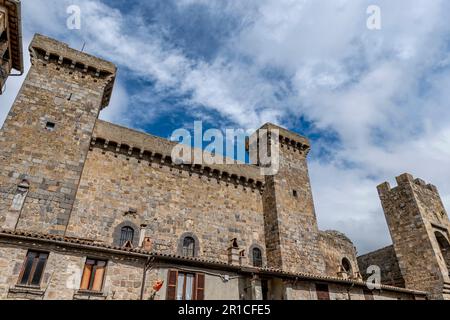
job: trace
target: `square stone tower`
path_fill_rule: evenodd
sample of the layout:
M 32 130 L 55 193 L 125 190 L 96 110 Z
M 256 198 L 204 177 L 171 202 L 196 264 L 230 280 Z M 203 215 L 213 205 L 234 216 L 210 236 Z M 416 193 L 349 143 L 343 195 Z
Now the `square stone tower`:
M 265 177 L 266 185 L 263 196 L 265 228 L 265 233 L 267 252 L 268 266 L 291 272 L 305 272 L 315 274 L 325 274 L 325 264 L 319 248 L 319 235 L 307 163 L 307 156 L 310 150 L 310 144 L 308 139 L 273 124 L 266 124 L 255 133 L 250 139 L 251 159 L 254 164 L 263 167 L 268 164 L 260 156 L 266 152 L 270 157 L 270 165 L 277 170 L 271 173 L 267 172 Z M 267 132 L 268 139 L 263 139 Z
M 450 279 L 449 275 L 450 265 L 450 222 L 436 187 L 419 179 L 414 179 L 409 173 L 397 177 L 398 186 L 392 189 L 387 182 L 379 186 L 378 190 L 389 228 L 402 275 L 405 281 L 406 288 L 430 292 L 430 299 L 450 299 Z
M 117 69 L 113 64 L 70 48 L 65 44 L 37 34 L 29 47 L 32 65 L 28 74 L 0 133 L 0 225 L 5 229 L 57 234 L 64 234 L 74 201 L 86 157 L 88 152 L 95 123 L 101 109 L 108 105 Z
M 11 73 L 12 69 L 16 69 L 21 74 L 23 70 L 22 37 L 21 32 L 21 19 L 20 14 L 21 8 L 20 1 L 14 0 L 0 0 L 0 94 L 2 94 L 7 79 Z

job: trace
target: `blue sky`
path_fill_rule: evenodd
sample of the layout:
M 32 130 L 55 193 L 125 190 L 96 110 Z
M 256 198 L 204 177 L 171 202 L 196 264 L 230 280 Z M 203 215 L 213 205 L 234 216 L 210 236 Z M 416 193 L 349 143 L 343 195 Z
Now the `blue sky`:
M 76 49 L 86 44 L 86 51 L 116 63 L 119 68 L 118 79 L 110 106 L 100 115 L 102 119 L 165 137 L 178 128 L 193 128 L 193 120 L 203 120 L 206 127 L 255 129 L 269 120 L 313 139 L 313 149 L 309 163 L 318 220 L 321 229 L 339 229 L 353 239 L 360 254 L 391 243 L 376 189 L 377 185 L 387 180 L 394 184 L 394 177 L 404 172 L 409 172 L 437 185 L 447 208 L 450 208 L 450 107 L 450 26 L 447 22 L 450 2 L 443 0 L 426 1 L 420 0 L 373 1 L 335 0 L 166 0 L 162 1 L 80 0 L 23 0 L 24 46 L 28 45 L 34 33 L 38 32 L 66 42 Z M 9 79 L 6 94 L 0 97 L 0 124 L 4 119 L 24 77 Z M 366 8 L 375 2 L 381 8 L 382 30 L 373 31 L 366 28 Z M 81 7 L 81 30 L 70 30 L 66 27 L 67 7 L 73 4 Z

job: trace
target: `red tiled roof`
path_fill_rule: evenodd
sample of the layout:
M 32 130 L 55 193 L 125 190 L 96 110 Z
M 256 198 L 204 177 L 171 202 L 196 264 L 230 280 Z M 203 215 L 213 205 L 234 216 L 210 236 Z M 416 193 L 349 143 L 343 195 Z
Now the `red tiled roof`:
M 91 249 L 101 249 L 109 251 L 114 251 L 115 253 L 140 255 L 142 257 L 176 260 L 187 263 L 190 262 L 231 269 L 238 272 L 273 275 L 300 279 L 322 281 L 360 286 L 366 286 L 365 282 L 360 280 L 344 279 L 335 277 L 305 273 L 297 273 L 287 272 L 280 269 L 270 268 L 257 268 L 253 267 L 237 266 L 226 263 L 220 261 L 200 258 L 187 257 L 171 254 L 166 254 L 154 251 L 150 252 L 137 248 L 126 248 L 114 246 L 93 240 L 37 233 L 18 231 L 8 231 L 0 229 L 0 237 L 7 237 L 19 239 L 34 240 L 38 240 L 77 245 L 87 246 Z M 426 295 L 426 292 L 384 285 L 380 285 L 382 290 L 393 291 L 421 295 Z

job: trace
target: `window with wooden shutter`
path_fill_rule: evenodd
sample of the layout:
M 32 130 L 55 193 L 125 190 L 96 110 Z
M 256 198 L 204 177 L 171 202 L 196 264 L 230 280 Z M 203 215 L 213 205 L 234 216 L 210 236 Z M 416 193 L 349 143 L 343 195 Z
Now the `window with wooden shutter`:
M 165 298 L 168 300 L 176 300 L 177 286 L 178 272 L 175 270 L 170 270 L 168 273 L 167 297 Z
M 174 270 L 170 270 L 168 273 L 168 280 L 166 300 L 183 300 L 187 301 L 194 300 L 204 300 L 205 282 L 205 275 L 201 274 L 185 273 Z
M 25 286 L 33 286 L 37 287 L 40 286 L 41 281 L 49 254 L 40 252 L 32 251 L 28 251 L 19 279 L 19 284 Z
M 316 284 L 316 288 L 317 298 L 319 300 L 330 300 L 329 288 L 327 284 Z
M 107 262 L 102 260 L 87 259 L 85 265 L 81 282 L 80 289 L 82 290 L 99 292 L 102 291 Z
M 196 300 L 204 300 L 205 288 L 205 274 L 197 274 L 196 277 Z

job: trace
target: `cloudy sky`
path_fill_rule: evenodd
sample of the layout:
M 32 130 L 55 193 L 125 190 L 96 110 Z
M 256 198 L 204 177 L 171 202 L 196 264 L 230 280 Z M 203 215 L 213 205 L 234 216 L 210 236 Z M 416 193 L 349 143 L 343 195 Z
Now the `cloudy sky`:
M 192 128 L 194 120 L 203 120 L 207 127 L 251 129 L 270 121 L 312 138 L 313 148 L 309 163 L 320 229 L 339 229 L 353 239 L 360 254 L 391 243 L 376 189 L 381 182 L 389 181 L 394 185 L 394 177 L 406 171 L 438 186 L 446 207 L 450 209 L 450 25 L 448 21 L 449 0 L 202 0 L 107 0 L 23 0 L 24 46 L 28 45 L 34 33 L 38 32 L 69 43 L 72 47 L 81 49 L 85 42 L 85 51 L 105 58 L 117 64 L 120 71 L 111 104 L 101 115 L 102 119 L 166 137 L 179 128 Z M 0 123 L 2 123 L 24 77 L 8 79 L 6 95 L 0 96 Z M 71 30 L 66 27 L 67 9 L 71 4 L 81 7 L 81 30 Z M 381 30 L 369 30 L 366 25 L 368 6 L 373 4 L 381 8 Z

